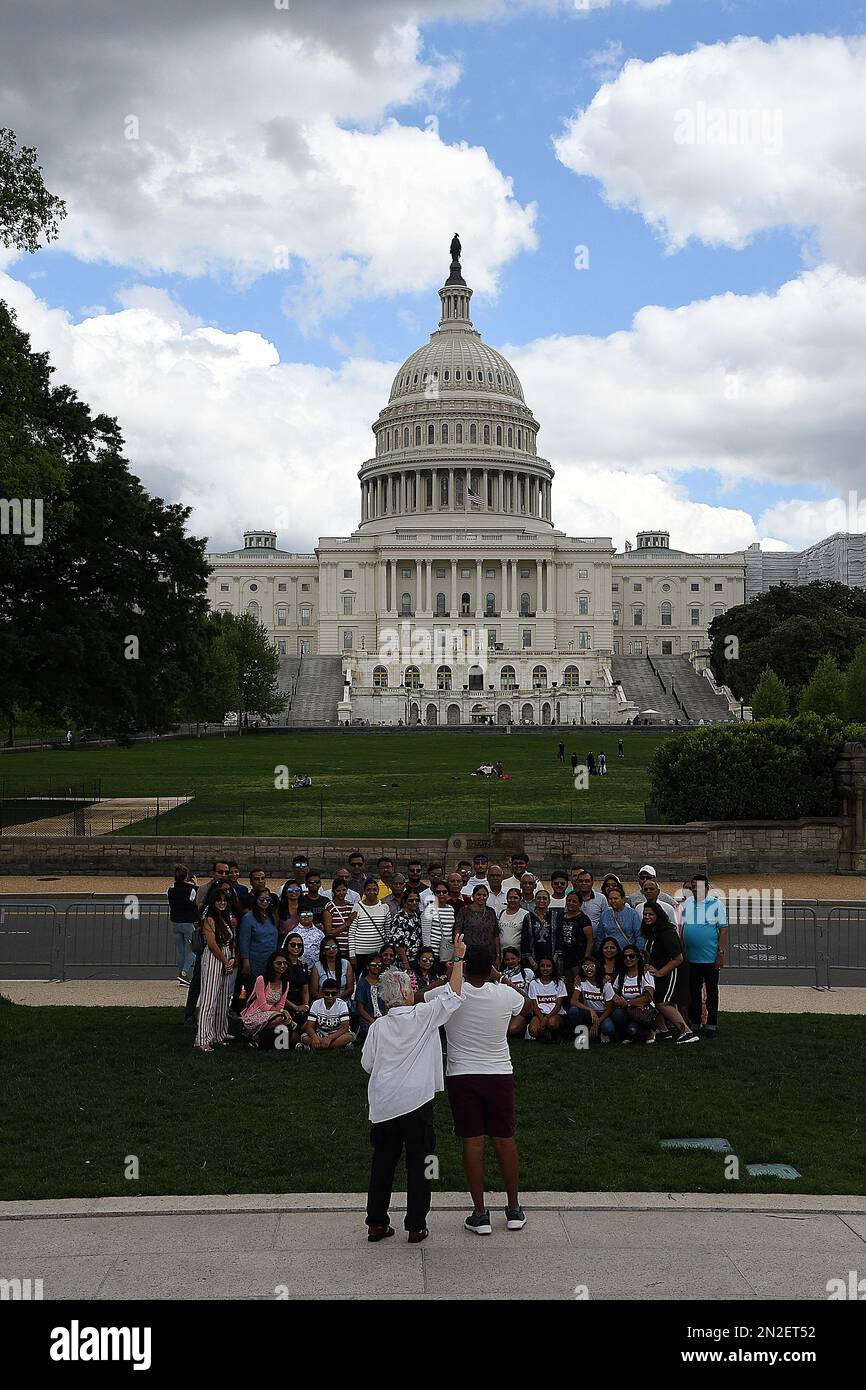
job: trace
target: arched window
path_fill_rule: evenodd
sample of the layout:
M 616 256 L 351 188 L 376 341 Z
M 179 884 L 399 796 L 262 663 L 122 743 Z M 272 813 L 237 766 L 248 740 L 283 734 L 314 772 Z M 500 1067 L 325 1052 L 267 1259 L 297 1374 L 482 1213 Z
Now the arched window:
M 447 423 L 444 423 L 441 428 L 441 443 L 448 443 L 449 435 L 448 427 Z
M 479 666 L 473 666 L 469 668 L 468 677 L 469 692 L 483 693 L 484 689 L 484 676 L 483 669 Z
M 408 427 L 404 427 L 403 436 L 403 441 L 404 447 L 408 447 L 410 443 L 410 432 Z
M 437 593 L 435 597 L 435 612 L 436 616 L 444 616 L 446 613 L 446 597 L 444 593 Z
M 532 681 L 533 689 L 537 691 L 547 690 L 548 678 L 547 668 L 542 665 L 538 665 L 533 668 L 532 677 Z
M 247 614 L 257 619 L 258 619 L 260 612 L 259 604 L 255 601 L 251 601 L 247 606 L 246 610 Z
M 434 444 L 435 428 L 432 423 L 428 425 L 427 432 L 427 440 L 428 444 Z
M 672 604 L 668 601 L 663 601 L 660 605 L 660 622 L 662 626 L 672 626 Z
M 470 368 L 471 369 L 467 369 L 467 381 L 471 381 L 473 376 L 472 369 Z
M 485 424 L 483 428 L 483 443 L 489 445 L 490 443 L 490 428 L 489 424 Z
M 517 434 L 517 445 L 518 449 L 522 449 L 523 445 L 523 434 L 522 429 L 518 429 Z
M 412 610 L 412 603 L 411 596 L 408 592 L 401 595 L 400 608 L 401 616 L 411 616 Z
M 520 596 L 520 616 L 528 616 L 531 611 L 531 598 L 529 593 L 523 592 Z
M 440 475 L 440 500 L 439 504 L 442 508 L 449 506 L 449 477 L 448 473 L 443 471 Z
M 462 423 L 457 423 L 455 429 L 456 444 L 463 444 L 463 427 Z
M 407 690 L 416 691 L 420 689 L 420 671 L 416 666 L 411 666 L 406 669 L 404 682 Z
M 501 446 L 503 441 L 503 434 L 501 425 L 496 427 L 496 442 L 497 446 Z
M 509 426 L 507 433 L 507 443 L 508 447 L 513 447 L 513 429 Z
M 391 433 L 389 429 L 386 433 L 386 452 L 390 452 L 391 446 Z
M 449 692 L 452 688 L 452 671 L 450 667 L 446 666 L 440 666 L 437 670 L 437 689 L 440 691 Z
M 470 444 L 477 444 L 477 425 L 473 422 L 470 426 Z
M 379 689 L 387 688 L 388 682 L 388 676 L 387 669 L 383 666 L 379 665 L 374 668 L 373 673 L 373 687 Z
M 503 692 L 514 692 L 517 688 L 516 671 L 512 665 L 506 665 L 501 668 L 500 675 L 500 687 Z
M 563 685 L 566 690 L 574 691 L 579 689 L 579 668 L 574 665 L 570 665 L 565 668 L 563 679 Z
M 486 616 L 494 616 L 496 608 L 496 601 L 494 593 L 487 593 L 485 600 Z
M 502 386 L 502 377 L 500 372 L 496 372 L 496 377 L 497 385 Z
M 416 425 L 415 430 L 415 445 L 421 445 L 422 441 L 422 431 L 420 425 Z

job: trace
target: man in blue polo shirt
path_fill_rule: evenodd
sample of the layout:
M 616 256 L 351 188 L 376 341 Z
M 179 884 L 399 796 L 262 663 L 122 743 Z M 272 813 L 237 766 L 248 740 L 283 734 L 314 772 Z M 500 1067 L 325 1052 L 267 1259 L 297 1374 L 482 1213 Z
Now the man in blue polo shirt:
M 719 971 L 724 965 L 727 936 L 727 919 L 725 905 L 721 898 L 709 894 L 709 879 L 705 874 L 699 873 L 692 876 L 691 884 L 692 896 L 686 899 L 683 905 L 683 938 L 684 950 L 689 966 L 690 1001 L 689 1010 L 691 1028 L 711 1038 L 716 1036 L 719 998 Z M 707 1024 L 701 1029 L 702 995 L 706 987 Z

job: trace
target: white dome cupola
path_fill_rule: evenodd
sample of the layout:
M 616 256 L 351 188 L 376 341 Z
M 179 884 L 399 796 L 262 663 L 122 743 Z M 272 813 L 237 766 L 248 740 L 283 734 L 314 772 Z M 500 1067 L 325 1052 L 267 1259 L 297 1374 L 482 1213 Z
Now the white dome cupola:
M 497 523 L 512 529 L 546 529 L 551 526 L 551 466 L 537 455 L 536 443 L 539 426 L 525 402 L 520 381 L 507 358 L 483 342 L 470 317 L 472 290 L 462 277 L 460 239 L 455 235 L 451 245 L 450 274 L 440 291 L 441 317 L 429 340 L 403 363 L 394 379 L 388 403 L 373 426 L 377 453 L 359 470 L 362 492 L 362 527 L 389 530 L 399 516 L 414 526 L 478 525 L 478 514 L 495 513 Z

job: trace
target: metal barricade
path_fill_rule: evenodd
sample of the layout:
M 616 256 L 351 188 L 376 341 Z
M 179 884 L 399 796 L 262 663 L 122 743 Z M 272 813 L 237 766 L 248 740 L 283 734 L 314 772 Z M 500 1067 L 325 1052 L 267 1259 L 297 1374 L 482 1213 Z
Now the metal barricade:
M 3 900 L 0 904 L 0 978 L 7 980 L 16 979 L 41 979 L 50 980 L 60 978 L 63 924 L 53 905 L 27 899 L 21 900 Z
M 780 984 L 825 986 L 826 929 L 813 906 L 783 903 L 766 894 L 743 892 L 738 896 L 728 893 L 728 946 L 723 981 L 729 984 Z
M 66 980 L 68 972 L 79 978 L 113 977 L 119 971 L 151 971 L 151 978 L 160 978 L 152 972 L 174 968 L 175 962 L 175 941 L 167 904 L 142 902 L 135 894 L 117 900 L 80 902 L 68 905 L 64 916 L 61 978 Z
M 827 913 L 827 984 L 831 987 L 866 987 L 866 906 L 860 905 L 833 906 Z

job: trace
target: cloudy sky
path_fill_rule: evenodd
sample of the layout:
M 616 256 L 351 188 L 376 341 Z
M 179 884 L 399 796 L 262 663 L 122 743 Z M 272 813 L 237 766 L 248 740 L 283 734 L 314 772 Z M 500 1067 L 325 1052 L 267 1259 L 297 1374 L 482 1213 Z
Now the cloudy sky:
M 539 446 L 555 467 L 554 521 L 569 534 L 611 535 L 619 546 L 641 526 L 666 526 L 685 549 L 734 549 L 758 540 L 799 548 L 837 529 L 866 529 L 866 502 L 858 506 L 866 431 L 866 8 L 837 0 L 585 0 L 116 0 L 16 0 L 5 8 L 0 66 L 0 122 L 38 150 L 48 185 L 70 208 L 58 243 L 33 257 L 0 260 L 0 296 L 13 304 L 22 327 L 93 407 L 118 416 L 132 466 L 151 491 L 193 507 L 192 528 L 218 548 L 235 546 L 244 527 L 281 524 L 280 543 L 301 550 L 358 523 L 357 469 L 373 448 L 370 430 L 399 364 L 436 326 L 450 238 L 459 229 L 476 327 L 513 361 L 542 429 Z

